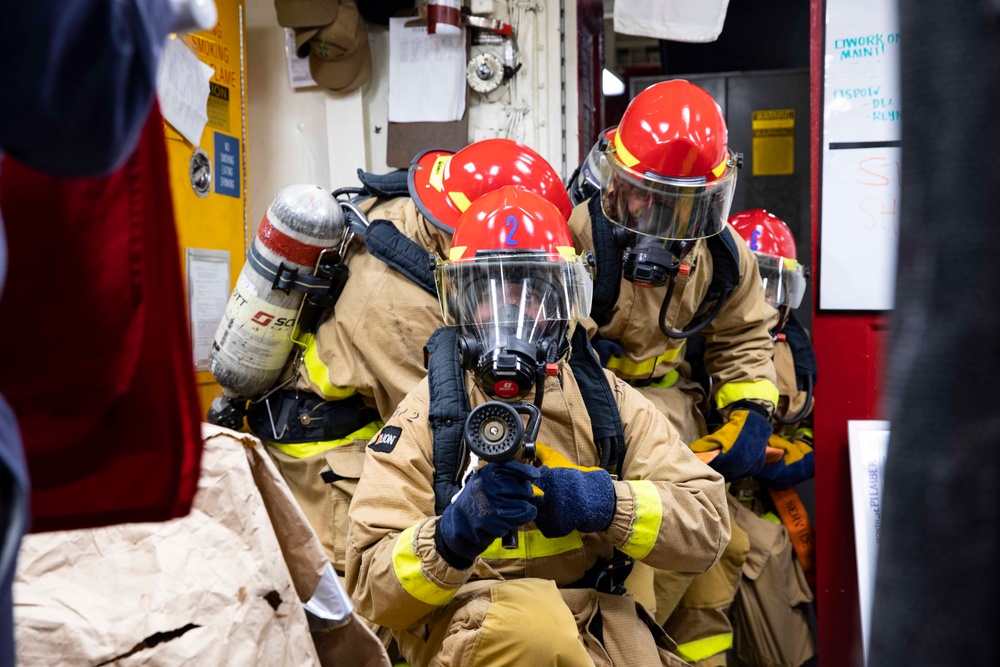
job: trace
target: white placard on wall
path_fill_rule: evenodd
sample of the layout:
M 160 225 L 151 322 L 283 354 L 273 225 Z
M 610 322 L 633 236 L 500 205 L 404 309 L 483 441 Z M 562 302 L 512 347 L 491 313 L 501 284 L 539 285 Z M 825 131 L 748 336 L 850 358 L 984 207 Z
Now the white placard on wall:
M 871 610 L 874 591 L 878 550 L 881 535 L 884 477 L 890 426 L 889 421 L 869 420 L 848 420 L 849 450 L 852 503 L 854 520 L 863 649 L 866 662 L 870 643 Z
M 196 370 L 209 370 L 209 353 L 214 335 L 225 312 L 230 296 L 230 256 L 228 251 L 187 248 L 186 253 L 189 312 L 189 320 L 193 352 L 193 359 Z
M 900 150 L 901 106 L 899 76 L 898 4 L 892 0 L 827 0 L 824 76 L 823 172 L 821 214 L 819 308 L 835 310 L 887 310 L 892 308 L 899 220 Z

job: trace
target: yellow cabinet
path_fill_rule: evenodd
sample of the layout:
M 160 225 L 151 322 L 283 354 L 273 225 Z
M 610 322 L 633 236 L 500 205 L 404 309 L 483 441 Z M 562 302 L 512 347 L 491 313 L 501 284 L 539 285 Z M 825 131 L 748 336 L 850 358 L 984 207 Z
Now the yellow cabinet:
M 246 78 L 244 64 L 245 7 L 243 0 L 216 0 L 219 20 L 214 29 L 180 37 L 202 61 L 214 69 L 207 106 L 208 120 L 198 145 L 194 146 L 168 123 L 164 124 L 171 179 L 172 196 L 186 284 L 188 280 L 186 260 L 189 248 L 229 253 L 229 289 L 233 286 L 243 265 L 248 242 L 246 182 L 247 170 Z M 214 397 L 221 395 L 221 389 L 207 370 L 196 370 L 196 377 L 203 416 Z M 194 350 L 191 359 L 207 357 L 207 350 Z

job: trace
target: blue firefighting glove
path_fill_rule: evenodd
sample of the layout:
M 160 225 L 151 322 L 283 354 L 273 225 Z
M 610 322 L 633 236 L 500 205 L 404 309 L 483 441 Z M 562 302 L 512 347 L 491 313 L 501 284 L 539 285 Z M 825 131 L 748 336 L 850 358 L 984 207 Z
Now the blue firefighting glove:
M 710 466 L 722 475 L 728 482 L 755 475 L 764 468 L 767 443 L 772 433 L 772 429 L 764 408 L 750 401 L 737 401 L 732 407 L 728 422 L 711 434 L 691 443 L 690 448 L 697 453 L 718 451 L 722 452 L 709 462 Z
M 534 494 L 532 483 L 539 479 L 539 471 L 532 466 L 516 462 L 488 463 L 472 475 L 456 498 L 444 511 L 438 521 L 435 534 L 435 545 L 439 554 L 450 565 L 458 569 L 467 569 L 482 552 L 496 539 L 534 520 L 537 511 L 531 500 Z
M 613 518 L 616 504 L 616 493 L 609 473 L 602 468 L 576 466 L 560 454 L 545 445 L 537 444 L 537 456 L 542 465 L 536 487 L 543 493 L 534 499 L 539 511 L 535 519 L 536 526 L 546 538 L 562 537 L 575 530 L 585 533 L 599 532 L 608 528 Z
M 625 353 L 620 342 L 613 340 L 596 337 L 592 341 L 592 346 L 597 353 L 602 367 L 607 367 L 609 362 L 612 357 L 620 357 Z
M 765 482 L 767 486 L 779 490 L 787 489 L 814 476 L 814 454 L 811 446 L 800 440 L 787 440 L 776 435 L 772 435 L 768 442 L 768 446 L 783 450 L 783 456 L 780 461 L 765 466 L 762 471 L 757 474 L 757 478 Z

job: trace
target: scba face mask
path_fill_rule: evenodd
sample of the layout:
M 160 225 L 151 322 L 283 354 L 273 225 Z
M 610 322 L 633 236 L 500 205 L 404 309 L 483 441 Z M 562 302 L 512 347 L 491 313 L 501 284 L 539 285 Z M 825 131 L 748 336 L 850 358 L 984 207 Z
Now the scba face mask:
M 480 197 L 464 212 L 455 231 L 448 259 L 436 262 L 435 277 L 444 323 L 459 328 L 463 366 L 472 372 L 485 394 L 504 401 L 520 401 L 534 388 L 541 390 L 546 375 L 557 373 L 556 362 L 567 349 L 570 324 L 589 315 L 592 297 L 592 278 L 589 259 L 576 253 L 565 215 L 556 206 L 538 194 L 516 186 L 506 186 Z M 540 390 L 534 399 L 540 405 Z
M 583 257 L 527 252 L 499 253 L 492 255 L 481 253 L 471 260 L 442 263 L 437 270 L 439 294 L 446 323 L 460 327 L 460 343 L 463 367 L 472 372 L 483 391 L 492 398 L 508 401 L 521 401 L 549 375 L 556 373 L 555 364 L 567 349 L 570 322 L 584 318 L 589 311 L 592 290 L 589 272 Z

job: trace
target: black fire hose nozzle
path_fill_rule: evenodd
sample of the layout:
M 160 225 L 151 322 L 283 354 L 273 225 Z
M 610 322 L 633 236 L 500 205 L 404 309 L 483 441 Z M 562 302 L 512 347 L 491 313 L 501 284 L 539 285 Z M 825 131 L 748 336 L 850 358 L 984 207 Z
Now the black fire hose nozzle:
M 467 417 L 464 433 L 464 439 L 470 450 L 483 460 L 494 463 L 535 458 L 535 443 L 540 425 L 541 413 L 537 406 L 531 403 L 518 403 L 510 404 L 497 401 L 491 401 L 475 407 Z M 515 550 L 518 546 L 518 531 L 509 531 L 501 540 L 502 547 Z M 522 423 L 521 414 L 528 417 L 527 425 Z

